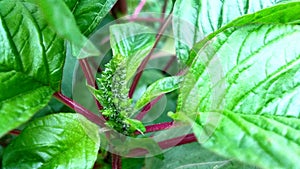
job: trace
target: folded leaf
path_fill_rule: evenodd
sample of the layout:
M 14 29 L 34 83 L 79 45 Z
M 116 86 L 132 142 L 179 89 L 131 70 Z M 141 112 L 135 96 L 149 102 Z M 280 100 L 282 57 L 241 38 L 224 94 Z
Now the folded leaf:
M 14 141 L 5 149 L 3 157 L 3 169 L 14 168 L 69 168 L 92 168 L 97 157 L 100 144 L 100 139 L 97 126 L 78 114 L 66 113 L 59 114 L 51 115 L 36 120 L 30 123 Z
M 139 109 L 141 108 L 150 102 L 155 98 L 162 94 L 163 94 L 174 91 L 180 87 L 180 82 L 182 82 L 183 78 L 184 77 L 178 76 L 171 76 L 173 77 L 168 77 L 160 79 L 149 86 L 145 92 L 137 102 L 135 107 L 137 108 L 135 109 Z
M 296 44 L 300 44 L 300 25 L 261 25 L 257 24 L 240 27 L 234 27 L 226 30 L 219 34 L 205 46 L 199 52 L 185 78 L 180 92 L 181 98 L 177 108 L 180 115 L 189 117 L 191 122 L 194 126 L 194 131 L 199 141 L 203 143 L 205 147 L 212 149 L 216 152 L 230 158 L 233 158 L 265 168 L 297 168 L 298 160 L 300 156 L 299 136 L 300 111 L 299 107 L 300 93 L 299 87 L 300 83 L 300 49 Z M 290 136 L 290 131 L 295 134 Z

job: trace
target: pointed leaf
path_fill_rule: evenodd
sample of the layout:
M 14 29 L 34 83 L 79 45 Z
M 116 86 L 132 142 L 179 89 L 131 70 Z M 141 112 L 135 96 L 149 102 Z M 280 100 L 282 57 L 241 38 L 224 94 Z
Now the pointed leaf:
M 66 113 L 59 113 L 61 114 L 50 115 L 36 120 L 29 124 L 15 140 L 5 149 L 3 157 L 3 169 L 14 168 L 81 168 L 92 168 L 97 157 L 100 141 L 97 126 L 78 114 Z
M 180 93 L 181 97 L 178 108 L 179 114 L 188 116 L 194 127 L 194 131 L 199 141 L 204 143 L 206 147 L 212 149 L 216 152 L 225 156 L 254 164 L 264 168 L 297 168 L 297 160 L 300 156 L 299 136 L 300 112 L 299 106 L 300 92 L 300 50 L 298 46 L 300 37 L 300 26 L 286 25 L 261 25 L 257 24 L 228 29 L 219 34 L 205 46 L 199 52 L 185 78 Z
M 255 0 L 251 1 L 241 0 L 236 1 L 228 0 L 221 1 L 219 0 L 177 0 L 175 4 L 174 10 L 174 14 L 173 23 L 175 25 L 174 30 L 174 34 L 176 38 L 176 49 L 177 55 L 180 61 L 186 64 L 186 63 L 192 61 L 189 57 L 189 52 L 192 48 L 196 42 L 198 42 L 208 35 L 216 31 L 227 24 L 236 19 L 244 15 L 247 17 L 247 14 L 251 14 L 261 10 L 267 8 L 268 12 L 261 15 L 257 15 L 255 14 L 251 17 L 244 20 L 244 24 L 253 22 L 253 17 L 257 19 L 259 21 L 260 16 L 265 19 L 261 22 L 267 21 L 272 23 L 272 20 L 280 20 L 280 23 L 285 23 L 291 21 L 285 17 L 291 17 L 298 18 L 299 22 L 299 11 L 297 6 L 291 7 L 298 3 L 292 0 L 280 0 L 276 1 L 272 0 Z M 286 6 L 282 6 L 281 10 L 268 8 L 283 2 L 286 2 Z M 282 13 L 286 13 L 283 16 Z M 291 3 L 291 6 L 288 4 Z
M 183 77 L 179 76 L 171 76 L 173 77 L 168 77 L 160 79 L 155 82 L 149 86 L 141 97 L 137 102 L 135 107 L 137 108 L 135 109 L 139 109 L 141 108 L 150 102 L 155 98 L 162 94 L 163 94 L 174 91 L 175 90 L 179 88 L 179 83 L 183 81 Z

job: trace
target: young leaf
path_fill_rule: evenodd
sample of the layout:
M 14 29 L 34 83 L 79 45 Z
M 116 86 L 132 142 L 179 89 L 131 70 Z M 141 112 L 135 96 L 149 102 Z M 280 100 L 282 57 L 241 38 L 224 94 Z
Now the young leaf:
M 100 143 L 98 131 L 98 127 L 79 114 L 65 113 L 50 115 L 36 120 L 30 123 L 14 141 L 5 149 L 3 157 L 3 169 L 14 168 L 92 168 L 94 163 L 96 160 Z
M 200 51 L 193 63 L 189 72 L 185 78 L 181 92 L 181 101 L 178 113 L 189 116 L 193 122 L 195 135 L 204 146 L 227 157 L 254 164 L 264 168 L 296 168 L 300 155 L 299 136 L 300 112 L 298 100 L 300 99 L 300 81 L 299 77 L 300 69 L 300 49 L 296 44 L 300 44 L 300 26 L 286 25 L 260 25 L 256 24 L 237 28 L 231 28 L 221 33 Z M 209 138 L 205 143 L 203 138 Z
M 53 73 L 53 69 L 58 71 L 62 68 L 63 60 L 60 58 L 47 57 L 44 48 L 40 30 L 37 26 L 30 13 L 20 1 L 15 1 L 5 0 L 0 2 L 0 56 L 0 110 L 0 137 L 10 130 L 25 122 L 35 113 L 46 105 L 50 99 L 54 91 L 58 89 L 56 76 L 58 74 Z M 53 63 L 51 67 L 51 71 L 49 65 Z
M 76 23 L 76 21 L 72 13 L 66 4 L 66 3 L 60 0 L 43 0 L 45 1 L 34 0 L 35 2 L 39 7 L 45 19 L 49 24 L 55 31 L 57 34 L 70 41 L 73 46 L 73 51 L 75 54 L 75 56 L 82 58 L 90 56 L 95 56 L 99 55 L 99 51 L 96 48 L 81 32 Z M 79 55 L 80 48 L 81 49 L 83 49 L 82 53 Z
M 115 55 L 121 55 L 127 59 L 126 70 L 126 81 L 130 80 L 136 71 L 142 61 L 147 55 L 150 51 L 154 44 L 155 40 L 155 35 L 156 35 L 155 31 L 145 26 L 139 24 L 133 23 L 122 24 L 114 25 L 110 27 L 110 41 L 114 56 Z
M 195 43 L 201 40 L 206 36 L 216 31 L 227 24 L 241 16 L 248 14 L 250 14 L 286 1 L 288 0 L 280 0 L 276 1 L 272 0 L 263 0 L 241 1 L 223 0 L 225 1 L 215 0 L 177 0 L 174 7 L 174 16 L 173 20 L 174 30 L 174 34 L 176 38 L 176 49 L 177 55 L 180 61 L 186 64 L 190 60 L 189 56 L 189 52 L 192 48 Z M 269 15 L 265 13 L 263 16 L 272 20 L 281 20 L 281 24 L 285 19 L 285 15 L 278 14 L 283 11 L 280 10 L 273 10 L 270 8 Z M 299 10 L 296 8 L 289 10 L 283 12 L 289 13 L 289 15 L 299 19 Z M 247 23 L 251 23 L 250 19 Z M 286 2 L 287 4 L 290 2 Z
M 183 81 L 183 77 L 179 76 L 173 76 L 171 77 L 165 77 L 167 78 L 160 79 L 149 86 L 145 92 L 137 102 L 135 107 L 136 109 L 140 109 L 141 108 L 147 104 L 152 100 L 162 94 L 163 94 L 174 91 L 180 87 L 179 84 Z

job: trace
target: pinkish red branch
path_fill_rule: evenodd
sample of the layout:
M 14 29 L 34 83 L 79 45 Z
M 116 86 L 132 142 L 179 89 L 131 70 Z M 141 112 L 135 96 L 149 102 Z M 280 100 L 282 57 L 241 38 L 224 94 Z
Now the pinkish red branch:
M 74 110 L 78 113 L 82 115 L 91 121 L 100 126 L 104 126 L 105 120 L 101 117 L 98 116 L 85 108 L 78 103 L 67 97 L 62 94 L 63 93 L 58 92 L 53 95 L 56 99 L 60 101 L 67 106 Z
M 158 144 L 161 149 L 167 149 L 175 146 L 179 146 L 185 144 L 191 143 L 193 142 L 197 142 L 197 140 L 194 134 L 189 134 L 187 135 L 174 138 L 159 142 Z M 137 149 L 130 150 L 132 151 L 126 156 L 131 157 L 136 157 L 145 155 L 149 152 L 147 150 L 139 148 L 137 148 Z

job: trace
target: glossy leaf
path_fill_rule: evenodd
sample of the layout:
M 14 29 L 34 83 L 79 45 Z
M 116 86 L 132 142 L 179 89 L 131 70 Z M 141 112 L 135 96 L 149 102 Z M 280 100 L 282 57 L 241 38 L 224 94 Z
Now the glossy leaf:
M 297 168 L 297 160 L 300 156 L 299 136 L 300 111 L 299 107 L 300 65 L 300 50 L 296 44 L 300 44 L 300 26 L 284 25 L 261 25 L 260 24 L 228 29 L 222 32 L 201 50 L 194 61 L 189 72 L 185 78 L 181 92 L 181 100 L 178 107 L 181 117 L 188 116 L 194 125 L 194 131 L 200 142 L 204 142 L 205 146 L 225 156 L 260 166 L 264 168 Z M 295 133 L 290 136 L 290 132 Z M 206 142 L 205 138 L 209 138 Z
M 45 19 L 56 33 L 62 37 L 70 41 L 73 46 L 73 51 L 75 55 L 76 56 L 82 58 L 90 56 L 95 56 L 99 55 L 99 52 L 93 44 L 83 35 L 78 27 L 75 19 L 72 13 L 66 3 L 60 0 L 47 0 L 41 1 L 35 0 L 35 2 L 39 7 Z M 80 49 L 83 49 L 80 54 Z
M 47 58 L 39 30 L 29 11 L 25 8 L 21 2 L 6 0 L 0 2 L 0 56 L 0 94 L 0 136 L 12 129 L 27 121 L 31 116 L 46 105 L 50 99 L 54 91 L 58 88 L 56 78 L 57 74 L 53 73 L 54 69 L 59 70 L 61 67 L 57 64 L 57 67 L 53 66 L 51 70 L 49 69 L 52 62 L 57 63 L 63 63 L 63 60 L 50 60 L 54 57 Z M 50 85 L 53 84 L 53 89 Z
M 293 1 L 291 0 L 276 0 L 278 1 L 270 0 L 240 0 L 236 1 L 228 0 L 221 1 L 217 0 L 177 0 L 175 4 L 174 11 L 173 26 L 174 24 L 174 34 L 176 38 L 176 50 L 178 58 L 181 62 L 186 64 L 189 60 L 189 52 L 192 48 L 196 42 L 198 42 L 211 33 L 212 33 L 234 20 L 244 15 L 254 13 L 261 10 L 275 5 L 287 1 Z M 282 10 L 278 10 L 278 11 L 270 9 L 269 14 L 264 13 L 265 20 L 271 20 L 278 19 L 282 21 L 289 21 L 285 19 L 286 15 L 281 15 Z M 289 10 L 283 12 L 288 13 L 298 19 L 299 10 L 296 8 Z M 251 23 L 251 19 L 245 20 L 245 22 Z
M 79 0 L 81 1 L 75 0 L 64 0 L 72 12 L 75 18 L 77 24 L 82 33 L 86 36 L 89 36 L 103 19 L 109 12 L 117 0 Z
M 163 94 L 171 92 L 179 88 L 180 87 L 179 85 L 181 81 L 182 83 L 183 77 L 179 76 L 171 76 L 173 77 L 168 77 L 160 79 L 155 82 L 149 86 L 141 97 L 137 102 L 135 107 L 137 108 L 135 109 L 139 109 L 141 108 L 150 102 L 155 98 Z
M 114 25 L 110 27 L 110 41 L 114 56 L 120 54 L 120 55 L 127 58 L 127 69 L 126 67 L 127 82 L 133 76 L 142 61 L 147 55 L 150 51 L 154 44 L 155 40 L 155 35 L 156 35 L 155 31 L 145 26 L 139 24 L 133 23 L 122 24 Z
M 61 80 L 66 52 L 65 51 L 65 43 L 64 39 L 60 38 L 47 24 L 47 23 L 42 16 L 41 12 L 35 4 L 26 2 L 23 2 L 23 5 L 28 9 L 36 23 L 37 23 L 39 28 L 44 28 L 39 30 L 42 37 L 42 43 L 44 47 L 45 51 L 45 54 L 47 58 L 50 77 L 51 86 L 56 90 L 60 89 Z
M 5 149 L 3 159 L 3 169 L 16 168 L 60 168 L 92 168 L 97 157 L 100 141 L 97 126 L 78 114 L 66 113 L 59 113 L 61 114 L 50 115 L 36 120 L 30 123 L 14 141 Z

